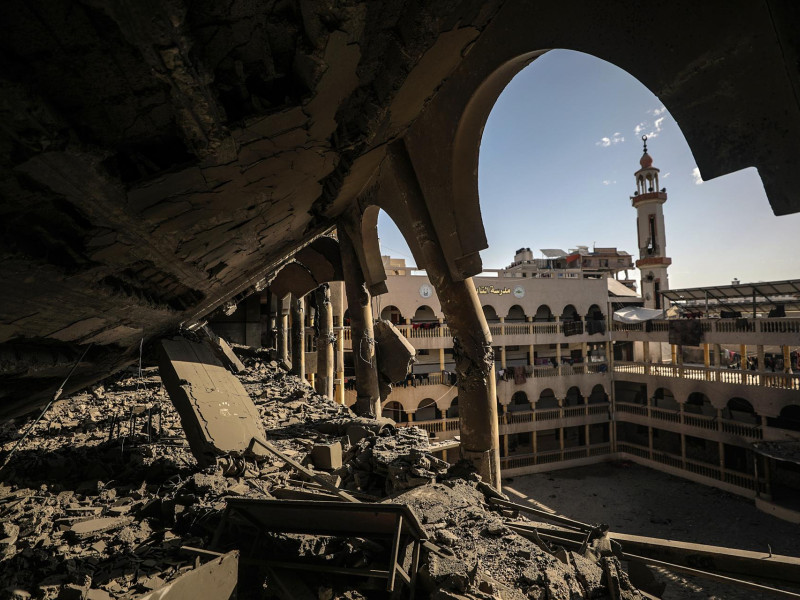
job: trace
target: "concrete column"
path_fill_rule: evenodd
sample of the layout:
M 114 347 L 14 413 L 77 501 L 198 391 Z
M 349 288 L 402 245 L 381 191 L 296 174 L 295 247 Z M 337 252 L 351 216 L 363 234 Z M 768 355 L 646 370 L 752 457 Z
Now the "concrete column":
M 535 352 L 533 343 L 529 345 L 528 354 L 528 365 L 533 367 L 534 363 L 534 356 Z
M 684 375 L 684 371 L 683 366 L 684 362 L 683 357 L 683 349 L 682 345 L 677 345 L 677 350 L 678 376 L 682 378 Z
M 287 299 L 278 299 L 278 314 L 277 349 L 279 362 L 284 361 L 288 362 L 289 358 L 289 339 L 288 327 L 289 321 Z
M 439 361 L 440 371 L 443 373 L 445 370 L 445 350 L 442 346 L 439 349 Z
M 784 373 L 792 374 L 791 361 L 791 353 L 789 345 L 782 346 L 782 350 L 784 365 Z
M 586 423 L 585 428 L 585 446 L 588 447 L 591 445 L 590 436 L 590 425 Z
M 588 342 L 581 342 L 581 353 L 582 359 L 583 373 L 588 373 L 588 367 L 589 369 L 588 360 L 589 356 L 588 355 Z
M 706 369 L 710 369 L 710 345 L 706 343 L 703 344 L 704 361 L 704 365 Z M 711 373 L 707 370 L 705 374 L 705 379 L 709 381 Z
M 556 357 L 558 376 L 559 374 L 560 377 L 562 368 L 561 365 L 561 344 L 559 341 L 556 345 Z
M 505 457 L 508 457 L 509 453 L 509 448 L 508 435 L 504 435 L 502 436 L 503 442 L 503 453 Z
M 714 365 L 715 369 L 714 376 L 714 381 L 719 381 L 721 376 L 720 372 L 721 366 L 721 355 L 722 349 L 720 344 L 714 344 Z
M 645 365 L 644 369 L 646 375 L 649 375 L 651 371 L 650 363 L 651 361 L 650 348 L 649 341 L 642 341 L 643 351 L 643 358 Z
M 537 453 L 538 449 L 537 431 L 535 429 L 532 433 L 531 437 L 532 443 L 532 453 L 535 454 Z
M 724 442 L 720 441 L 718 443 L 720 464 L 721 474 L 723 474 L 726 468 L 725 461 Z M 724 481 L 724 476 L 723 479 Z
M 267 348 L 272 348 L 276 346 L 275 332 L 276 324 L 276 312 L 274 306 L 274 297 L 270 289 L 268 289 L 263 293 L 265 294 L 268 318 L 267 316 L 267 329 L 265 337 L 266 345 Z
M 334 367 L 334 348 L 335 338 L 333 330 L 333 314 L 330 288 L 329 284 L 322 284 L 315 292 L 316 299 L 318 332 L 317 343 L 317 363 L 315 389 L 318 393 L 333 399 Z
M 291 373 L 301 378 L 305 378 L 305 320 L 304 299 L 291 295 L 290 299 L 291 321 L 291 340 L 292 368 Z
M 350 237 L 341 226 L 338 233 L 345 283 L 345 290 L 350 318 L 353 361 L 355 370 L 357 399 L 353 409 L 360 416 L 381 417 L 381 410 L 375 354 L 373 325 L 370 294 L 367 288 L 361 265 Z
M 747 348 L 746 344 L 740 344 L 740 367 L 742 371 L 747 371 Z M 746 376 L 745 378 L 744 372 L 743 374 L 742 383 L 745 383 Z
M 406 414 L 408 422 L 410 423 L 414 421 L 414 412 L 408 411 L 407 410 Z
M 677 348 L 675 344 L 671 344 L 671 363 L 674 365 L 678 364 L 677 363 Z
M 442 310 L 454 339 L 453 348 L 458 380 L 459 418 L 461 441 L 461 455 L 472 462 L 483 479 L 498 489 L 501 488 L 496 388 L 491 336 L 472 277 L 457 282 L 453 277 L 437 235 L 411 161 L 402 143 L 396 143 L 389 149 L 403 206 L 413 227 L 404 233 L 414 236 L 421 251 L 422 267 L 426 269 L 429 279 L 435 288 Z
M 344 374 L 344 331 L 342 328 L 336 336 L 335 352 L 334 356 L 335 384 L 337 387 L 335 389 L 336 402 L 341 405 L 345 405 Z M 344 314 L 343 289 L 344 287 L 342 282 L 337 282 L 333 284 L 337 293 L 331 293 L 332 306 L 334 315 L 334 327 L 338 326 L 342 327 L 344 320 Z
M 504 345 L 500 347 L 501 359 L 501 367 L 502 369 L 506 369 L 506 349 Z
M 501 335 L 505 335 L 505 327 L 504 325 L 505 317 L 497 317 L 499 318 L 500 326 L 500 333 Z
M 757 347 L 757 371 L 764 372 L 766 371 L 765 364 L 765 354 L 763 345 L 759 344 Z

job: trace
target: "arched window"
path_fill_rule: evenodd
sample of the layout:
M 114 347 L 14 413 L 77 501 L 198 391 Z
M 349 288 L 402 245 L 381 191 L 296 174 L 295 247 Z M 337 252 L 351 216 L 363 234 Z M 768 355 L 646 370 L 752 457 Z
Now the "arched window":
M 446 418 L 456 418 L 459 416 L 458 403 L 458 397 L 456 396 L 451 403 L 449 407 L 446 412 Z
M 584 399 L 581 393 L 579 388 L 576 386 L 572 386 L 567 392 L 564 402 L 565 406 L 578 406 L 584 404 Z
M 579 320 L 579 316 L 577 310 L 572 304 L 567 304 L 564 308 L 561 315 L 561 321 L 564 322 L 575 321 Z
M 594 386 L 588 399 L 588 403 L 591 404 L 608 403 L 608 395 L 604 388 L 600 383 Z
M 757 424 L 757 417 L 752 405 L 747 399 L 736 397 L 729 400 L 726 407 L 723 411 L 723 418 L 754 424 Z
M 505 320 L 507 322 L 526 322 L 526 316 L 524 311 L 522 307 L 518 305 L 513 305 L 509 310 Z
M 412 323 L 434 323 L 438 322 L 435 314 L 432 308 L 426 305 L 420 305 L 415 312 Z
M 541 392 L 538 400 L 536 403 L 536 410 L 547 409 L 558 408 L 558 402 L 552 389 L 548 388 Z
M 485 305 L 481 308 L 483 308 L 484 315 L 486 319 L 487 323 L 499 323 L 499 318 L 495 309 L 490 305 Z
M 439 419 L 439 411 L 433 399 L 426 398 L 419 403 L 414 416 L 415 421 L 427 421 Z
M 514 393 L 509 404 L 508 409 L 510 412 L 525 411 L 529 411 L 531 408 L 531 406 L 526 393 L 521 391 L 517 391 L 519 392 Z
M 554 316 L 549 306 L 545 305 L 540 305 L 537 310 L 533 319 L 537 322 L 547 322 L 554 321 Z
M 400 311 L 397 307 L 393 305 L 389 305 L 382 309 L 380 317 L 382 320 L 386 320 L 391 322 L 392 324 L 397 325 L 404 323 L 403 317 Z
M 397 422 L 406 422 L 407 419 L 405 411 L 401 403 L 394 401 L 390 401 L 383 406 L 382 415 L 391 419 Z

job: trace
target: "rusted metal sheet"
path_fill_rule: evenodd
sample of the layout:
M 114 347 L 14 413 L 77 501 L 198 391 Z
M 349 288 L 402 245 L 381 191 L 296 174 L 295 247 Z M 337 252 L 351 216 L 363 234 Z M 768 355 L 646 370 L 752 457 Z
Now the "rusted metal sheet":
M 177 410 L 193 455 L 201 466 L 213 464 L 218 456 L 227 454 L 242 455 L 246 452 L 251 439 L 255 437 L 264 439 L 265 435 L 257 409 L 240 381 L 227 370 L 208 345 L 178 338 L 162 340 L 159 367 L 164 386 Z
M 238 581 L 239 550 L 235 550 L 214 559 L 170 582 L 158 589 L 141 596 L 136 600 L 184 600 L 188 599 L 219 600 L 229 600 L 234 594 Z

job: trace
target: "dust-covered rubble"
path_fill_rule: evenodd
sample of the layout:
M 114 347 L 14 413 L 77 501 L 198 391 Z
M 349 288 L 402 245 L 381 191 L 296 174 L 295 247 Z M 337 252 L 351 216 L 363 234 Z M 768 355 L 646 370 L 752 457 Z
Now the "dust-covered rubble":
M 222 460 L 215 466 L 200 469 L 188 448 L 177 413 L 165 395 L 155 367 L 131 369 L 95 387 L 55 403 L 3 469 L 0 490 L 0 598 L 22 598 L 104 600 L 136 597 L 163 585 L 197 566 L 197 556 L 181 547 L 209 548 L 228 497 L 336 499 L 319 486 L 272 454 L 264 461 L 241 458 Z M 263 353 L 242 356 L 247 369 L 237 374 L 257 406 L 269 441 L 283 453 L 362 500 L 385 500 L 409 504 L 441 551 L 423 560 L 418 597 L 443 598 L 606 598 L 605 576 L 599 566 L 573 554 L 568 565 L 506 528 L 502 514 L 489 507 L 485 493 L 497 493 L 462 468 L 454 468 L 431 454 L 427 433 L 416 427 L 398 427 L 389 419 L 362 419 L 287 373 Z M 348 580 L 320 575 L 311 575 L 306 583 L 321 598 L 383 598 L 387 592 L 366 580 Z M 325 548 L 367 565 L 378 550 L 370 540 L 357 538 L 328 539 Z M 268 574 L 240 579 L 239 599 L 281 596 Z M 1 425 L 0 449 L 5 457 L 31 423 L 22 419 Z M 292 549 L 300 556 L 324 549 L 300 537 Z M 633 591 L 623 589 L 621 598 L 637 598 Z

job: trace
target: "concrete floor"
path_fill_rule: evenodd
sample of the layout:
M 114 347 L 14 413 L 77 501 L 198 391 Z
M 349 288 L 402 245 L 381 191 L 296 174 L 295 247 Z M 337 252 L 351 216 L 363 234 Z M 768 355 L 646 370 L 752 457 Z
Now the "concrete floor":
M 800 526 L 788 523 L 757 510 L 750 500 L 627 462 L 614 462 L 572 469 L 505 479 L 502 488 L 512 501 L 532 504 L 584 522 L 609 524 L 611 531 L 767 552 L 769 545 L 774 553 L 800 556 Z M 657 575 L 668 583 L 663 599 L 679 600 L 700 598 L 743 599 L 755 598 L 758 592 L 658 570 Z

